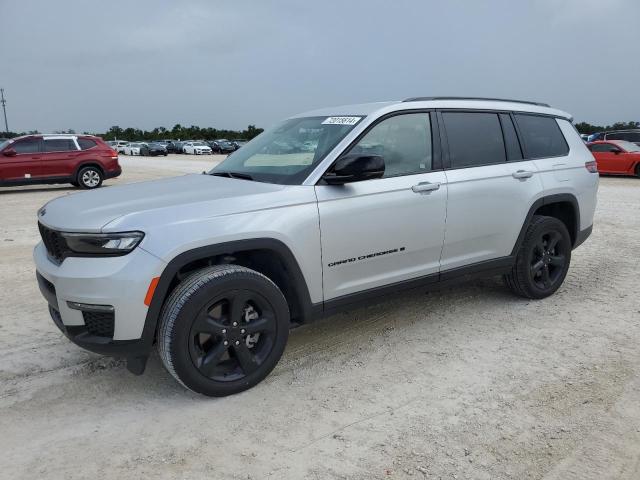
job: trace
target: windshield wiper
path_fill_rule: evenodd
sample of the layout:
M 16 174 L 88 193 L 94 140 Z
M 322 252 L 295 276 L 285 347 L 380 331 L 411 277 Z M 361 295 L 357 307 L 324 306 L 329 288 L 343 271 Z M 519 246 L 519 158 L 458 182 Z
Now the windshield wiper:
M 214 172 L 210 175 L 217 176 L 231 178 L 248 180 L 252 181 L 254 179 L 249 175 L 244 173 L 232 172 L 225 172 L 222 171 L 218 172 Z

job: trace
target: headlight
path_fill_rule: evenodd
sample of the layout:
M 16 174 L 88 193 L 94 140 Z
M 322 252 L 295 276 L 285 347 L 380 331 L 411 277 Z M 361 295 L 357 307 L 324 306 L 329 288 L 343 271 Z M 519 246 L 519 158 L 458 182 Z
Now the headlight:
M 74 252 L 79 254 L 94 255 L 123 255 L 129 253 L 140 243 L 144 236 L 143 232 L 136 231 L 132 232 L 111 233 L 99 234 L 69 233 L 65 232 L 61 234 L 66 241 L 68 248 Z

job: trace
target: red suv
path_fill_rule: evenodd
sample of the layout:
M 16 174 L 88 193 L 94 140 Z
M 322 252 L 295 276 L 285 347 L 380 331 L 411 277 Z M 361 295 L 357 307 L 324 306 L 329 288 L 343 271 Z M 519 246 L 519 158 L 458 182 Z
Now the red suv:
M 118 154 L 100 138 L 87 135 L 28 135 L 4 141 L 0 145 L 0 186 L 9 186 L 42 183 L 46 184 L 67 183 L 87 189 L 99 188 L 104 179 L 116 177 L 121 174 L 121 168 L 118 162 Z

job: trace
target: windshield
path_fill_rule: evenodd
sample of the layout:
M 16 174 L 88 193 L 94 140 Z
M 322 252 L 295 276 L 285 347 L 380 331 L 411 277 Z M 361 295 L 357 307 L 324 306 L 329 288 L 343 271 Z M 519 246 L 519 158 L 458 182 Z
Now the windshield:
M 232 154 L 209 173 L 214 175 L 227 174 L 241 174 L 243 178 L 269 183 L 284 184 L 301 184 L 313 169 L 359 122 L 363 117 L 359 116 L 321 117 L 307 117 L 290 119 L 263 133 Z
M 203 142 L 193 142 L 193 145 L 196 146 L 209 146 L 207 145 Z
M 10 142 L 9 140 L 4 140 L 6 141 L 0 141 L 0 150 L 4 149 Z
M 619 140 L 617 140 L 612 142 L 624 149 L 625 151 L 630 152 L 640 152 L 640 146 L 636 145 L 636 144 L 629 141 Z

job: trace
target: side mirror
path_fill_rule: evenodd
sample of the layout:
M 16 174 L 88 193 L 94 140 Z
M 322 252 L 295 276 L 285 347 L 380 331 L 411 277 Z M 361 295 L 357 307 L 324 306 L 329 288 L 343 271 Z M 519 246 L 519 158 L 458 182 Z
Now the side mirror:
M 8 148 L 3 151 L 3 155 L 8 157 L 12 157 L 17 155 L 17 152 L 12 148 Z
M 378 155 L 352 154 L 348 154 L 337 159 L 332 169 L 323 176 L 323 180 L 330 185 L 341 185 L 347 183 L 379 178 L 383 177 L 385 170 L 385 166 L 383 157 Z

